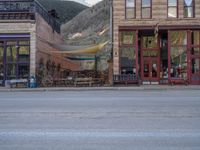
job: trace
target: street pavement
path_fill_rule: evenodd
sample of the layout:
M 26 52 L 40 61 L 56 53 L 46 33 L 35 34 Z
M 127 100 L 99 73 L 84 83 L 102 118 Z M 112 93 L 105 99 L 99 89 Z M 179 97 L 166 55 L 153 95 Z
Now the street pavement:
M 72 91 L 22 92 L 0 92 L 0 150 L 200 150 L 200 90 L 177 90 L 142 90 L 138 91 L 126 90 L 79 91 Z

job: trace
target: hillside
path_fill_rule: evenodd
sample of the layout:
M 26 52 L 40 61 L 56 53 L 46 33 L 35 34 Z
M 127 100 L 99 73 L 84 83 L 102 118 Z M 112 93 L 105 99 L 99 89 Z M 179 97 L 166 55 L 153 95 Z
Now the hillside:
M 108 40 L 109 38 L 109 19 L 110 17 L 109 0 L 104 0 L 99 3 L 83 11 L 71 20 L 65 24 L 63 24 L 61 28 L 61 32 L 67 44 L 78 45 L 84 45 L 97 43 Z
M 60 22 L 63 23 L 64 23 L 72 19 L 73 18 L 85 9 L 88 8 L 88 7 L 79 3 L 71 1 L 54 0 L 37 0 L 48 10 L 55 9 L 58 14 Z

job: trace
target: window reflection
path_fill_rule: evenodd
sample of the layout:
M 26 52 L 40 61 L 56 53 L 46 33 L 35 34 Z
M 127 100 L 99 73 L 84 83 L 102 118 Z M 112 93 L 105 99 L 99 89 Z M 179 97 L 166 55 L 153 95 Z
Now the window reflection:
M 198 58 L 193 58 L 192 61 L 192 66 L 191 70 L 192 68 L 192 73 L 195 74 L 200 72 L 200 63 L 199 65 L 200 61 Z
M 27 46 L 20 46 L 19 49 L 19 57 L 18 57 L 20 62 L 29 62 L 29 47 Z
M 154 36 L 147 36 L 143 37 L 143 48 L 157 48 L 158 47 L 157 42 L 157 38 Z
M 142 18 L 151 18 L 151 0 L 142 0 Z
M 194 4 L 193 0 L 184 0 L 184 17 L 188 17 L 189 18 L 194 17 Z
M 185 47 L 171 47 L 171 77 L 178 78 L 185 78 L 183 79 L 187 78 L 187 48 Z
M 17 50 L 16 46 L 7 46 L 6 57 L 7 55 L 6 60 L 8 62 L 16 62 L 17 60 Z
M 177 18 L 177 0 L 168 0 L 168 17 L 173 18 Z
M 8 64 L 7 67 L 7 78 L 8 80 L 13 79 L 17 78 L 16 77 L 16 64 Z
M 171 32 L 170 37 L 171 46 L 172 45 L 187 45 L 187 32 L 185 31 L 173 31 L 175 32 Z
M 135 34 L 134 32 L 121 32 L 120 38 L 121 37 L 120 41 L 120 45 L 133 45 L 135 42 L 135 37 L 136 39 Z

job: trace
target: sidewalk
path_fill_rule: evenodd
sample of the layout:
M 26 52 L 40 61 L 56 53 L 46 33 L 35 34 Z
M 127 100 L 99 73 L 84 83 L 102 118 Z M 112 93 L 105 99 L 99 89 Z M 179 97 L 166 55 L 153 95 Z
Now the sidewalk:
M 34 92 L 51 91 L 88 91 L 111 90 L 127 91 L 128 90 L 138 91 L 145 90 L 200 90 L 200 85 L 194 85 L 186 86 L 182 85 L 178 86 L 158 85 L 143 85 L 141 86 L 127 86 L 104 87 L 56 87 L 38 88 L 8 88 L 0 87 L 0 92 Z

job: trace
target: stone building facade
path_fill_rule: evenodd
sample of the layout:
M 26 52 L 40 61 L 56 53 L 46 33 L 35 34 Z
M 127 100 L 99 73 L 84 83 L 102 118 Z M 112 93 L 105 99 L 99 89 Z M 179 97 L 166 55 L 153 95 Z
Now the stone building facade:
M 133 82 L 136 80 L 140 80 L 142 84 L 172 84 L 177 83 L 200 84 L 200 0 L 113 0 L 113 60 L 114 82 Z

